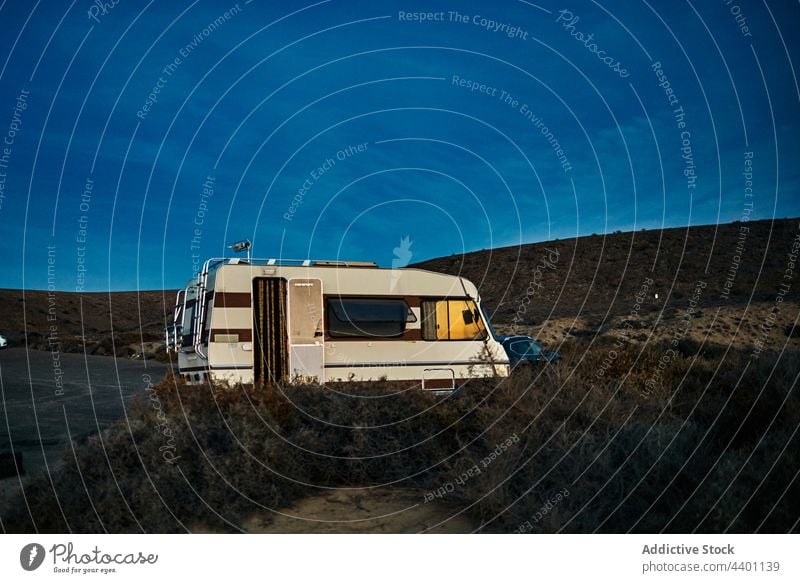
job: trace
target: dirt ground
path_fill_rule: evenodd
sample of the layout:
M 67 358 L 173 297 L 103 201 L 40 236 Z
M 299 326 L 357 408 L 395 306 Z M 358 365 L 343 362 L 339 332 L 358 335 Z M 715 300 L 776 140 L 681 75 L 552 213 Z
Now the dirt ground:
M 439 501 L 424 502 L 424 492 L 384 487 L 383 488 L 335 490 L 304 498 L 292 506 L 276 512 L 266 512 L 255 514 L 243 523 L 244 529 L 252 533 L 294 534 L 299 533 L 342 533 L 346 534 L 369 533 L 429 533 L 448 534 L 469 533 L 474 531 L 480 526 L 458 510 Z M 192 529 L 196 532 L 205 532 L 201 525 Z
M 663 312 L 640 312 L 634 315 L 612 316 L 603 322 L 601 318 L 562 318 L 552 319 L 539 326 L 531 327 L 518 327 L 517 334 L 529 334 L 547 346 L 555 349 L 568 337 L 604 335 L 620 336 L 627 324 L 627 339 L 638 343 L 666 341 L 679 337 L 698 342 L 740 348 L 744 346 L 754 349 L 759 341 L 771 350 L 800 350 L 800 326 L 789 336 L 789 332 L 800 314 L 800 301 L 788 301 L 777 304 L 773 302 L 754 302 L 748 305 L 728 305 L 703 307 L 690 311 L 688 298 L 682 308 Z M 512 327 L 499 325 L 498 330 L 509 333 Z

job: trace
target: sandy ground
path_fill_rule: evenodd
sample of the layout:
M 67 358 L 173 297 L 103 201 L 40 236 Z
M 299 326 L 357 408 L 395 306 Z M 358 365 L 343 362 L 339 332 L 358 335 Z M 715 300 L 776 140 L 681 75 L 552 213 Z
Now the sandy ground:
M 424 503 L 424 493 L 410 490 L 385 488 L 369 489 L 337 490 L 305 498 L 294 505 L 277 513 L 257 514 L 244 522 L 243 529 L 253 533 L 400 533 L 436 533 L 443 534 L 470 533 L 479 526 L 457 509 L 435 501 Z

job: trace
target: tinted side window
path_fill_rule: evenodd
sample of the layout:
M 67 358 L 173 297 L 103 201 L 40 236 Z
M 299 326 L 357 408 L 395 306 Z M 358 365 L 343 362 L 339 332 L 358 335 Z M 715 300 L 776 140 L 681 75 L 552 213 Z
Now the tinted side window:
M 516 355 L 521 357 L 524 356 L 537 356 L 540 354 L 540 350 L 537 345 L 526 340 L 521 341 L 516 341 L 511 344 L 511 351 Z
M 326 305 L 327 321 L 327 330 L 330 337 L 351 337 L 384 338 L 394 337 L 402 335 L 405 329 L 405 325 L 410 312 L 409 307 L 403 299 L 339 298 L 329 298 Z

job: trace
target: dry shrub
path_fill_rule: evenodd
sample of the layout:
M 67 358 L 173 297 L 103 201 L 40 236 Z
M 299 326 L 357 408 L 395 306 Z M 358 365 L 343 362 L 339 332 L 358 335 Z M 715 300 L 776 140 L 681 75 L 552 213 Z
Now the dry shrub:
M 420 503 L 445 501 L 466 510 L 488 532 L 693 532 L 785 532 L 797 527 L 798 467 L 800 408 L 792 391 L 799 367 L 797 355 L 766 354 L 749 363 L 748 355 L 684 343 L 662 373 L 659 391 L 643 390 L 667 346 L 624 347 L 609 364 L 610 343 L 582 340 L 567 346 L 559 363 L 516 370 L 509 379 L 476 379 L 448 398 L 438 398 L 382 381 L 362 386 L 194 387 L 170 377 L 130 407 L 128 418 L 96 436 L 74 443 L 52 483 L 45 477 L 33 478 L 2 518 L 6 531 L 83 532 L 180 532 L 189 529 L 237 531 L 251 513 L 284 508 L 301 497 L 340 487 L 399 487 L 420 491 Z M 552 504 L 557 492 L 568 493 Z
M 533 419 L 517 456 L 506 455 L 491 465 L 492 472 L 471 480 L 457 494 L 484 521 L 484 531 L 513 532 L 527 523 L 532 532 L 689 532 L 752 531 L 785 532 L 797 527 L 800 511 L 796 503 L 799 485 L 793 481 L 800 466 L 796 430 L 800 424 L 799 408 L 791 393 L 799 368 L 797 355 L 766 355 L 748 365 L 748 354 L 733 352 L 720 361 L 717 351 L 684 352 L 672 360 L 662 376 L 664 389 L 658 394 L 644 393 L 644 384 L 668 346 L 630 347 L 621 352 L 605 375 L 597 375 L 607 355 L 608 345 L 566 350 L 564 362 L 536 376 L 515 375 L 510 387 L 531 387 L 514 407 L 509 409 L 506 395 L 498 390 L 498 402 L 488 402 L 481 412 L 488 418 L 505 414 L 504 426 L 515 427 Z M 554 493 L 566 489 L 569 493 L 554 509 L 540 513 Z

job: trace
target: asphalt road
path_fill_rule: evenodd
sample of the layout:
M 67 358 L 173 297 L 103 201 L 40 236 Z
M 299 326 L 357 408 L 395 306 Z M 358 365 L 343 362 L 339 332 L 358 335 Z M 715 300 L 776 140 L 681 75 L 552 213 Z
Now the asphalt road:
M 71 439 L 98 432 L 112 423 L 125 417 L 126 404 L 136 395 L 142 393 L 147 385 L 145 375 L 149 375 L 153 383 L 159 382 L 165 375 L 168 366 L 154 361 L 133 360 L 78 354 L 60 354 L 56 360 L 54 353 L 23 348 L 0 349 L 0 453 L 22 452 L 25 472 L 31 474 L 53 469 L 59 465 Z M 19 484 L 19 480 L 15 476 L 0 480 L 0 495 Z

